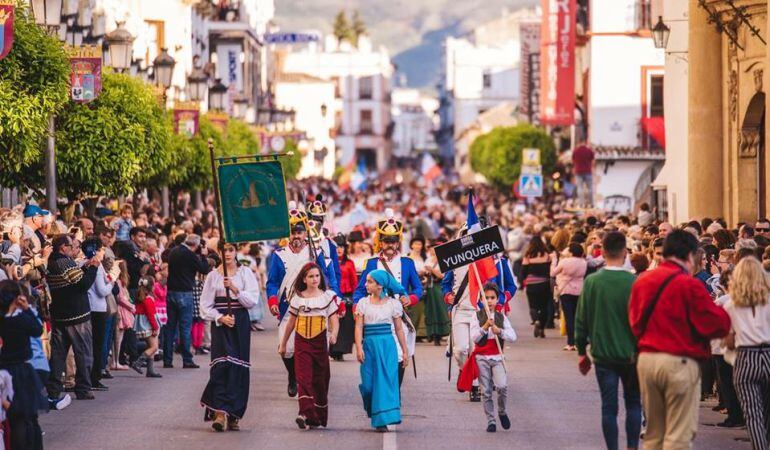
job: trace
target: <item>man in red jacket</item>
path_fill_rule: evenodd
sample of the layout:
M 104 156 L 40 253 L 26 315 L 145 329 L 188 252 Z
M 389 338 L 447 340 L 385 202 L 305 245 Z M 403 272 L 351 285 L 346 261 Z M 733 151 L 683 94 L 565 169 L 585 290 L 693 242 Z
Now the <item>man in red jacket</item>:
M 677 230 L 666 236 L 663 247 L 663 261 L 658 268 L 642 274 L 632 287 L 629 309 L 630 326 L 638 341 L 639 354 L 637 367 L 645 415 L 648 421 L 644 442 L 644 450 L 665 449 L 689 449 L 697 431 L 700 381 L 699 361 L 710 357 L 709 339 L 725 337 L 730 329 L 730 319 L 724 310 L 715 305 L 703 284 L 691 275 L 694 265 L 694 255 L 698 245 L 697 239 L 688 232 Z

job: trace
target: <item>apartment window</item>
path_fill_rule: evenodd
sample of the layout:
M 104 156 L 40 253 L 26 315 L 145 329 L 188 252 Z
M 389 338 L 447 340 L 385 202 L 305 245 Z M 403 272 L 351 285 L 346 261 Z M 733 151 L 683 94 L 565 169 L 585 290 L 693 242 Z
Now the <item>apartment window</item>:
M 650 111 L 650 117 L 664 117 L 664 106 L 663 95 L 664 79 L 664 75 L 652 75 L 650 79 L 650 101 L 649 105 Z
M 331 80 L 334 84 L 335 94 L 335 98 L 341 98 L 342 96 L 342 91 L 340 83 L 341 83 L 340 77 L 336 76 L 332 77 L 331 76 Z
M 373 77 L 369 76 L 367 77 L 363 77 L 359 79 L 359 99 L 373 99 Z
M 653 25 L 652 24 L 652 16 L 651 0 L 636 0 L 635 7 L 635 26 L 636 30 L 651 30 Z
M 491 88 L 492 84 L 492 79 L 491 72 L 487 71 L 485 71 L 482 76 L 482 80 L 483 86 L 486 89 Z
M 161 49 L 165 47 L 165 25 L 163 21 L 150 20 L 146 20 L 147 34 L 147 47 L 144 60 L 144 64 L 149 66 L 160 53 Z
M 372 110 L 360 110 L 360 134 L 373 134 L 373 129 Z

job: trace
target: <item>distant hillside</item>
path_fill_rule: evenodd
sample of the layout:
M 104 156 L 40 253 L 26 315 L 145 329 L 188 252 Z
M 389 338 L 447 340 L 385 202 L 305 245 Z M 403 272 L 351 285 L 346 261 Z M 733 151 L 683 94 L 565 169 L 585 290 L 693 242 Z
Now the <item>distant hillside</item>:
M 382 45 L 387 47 L 400 73 L 405 73 L 409 86 L 422 88 L 435 86 L 439 78 L 442 59 L 442 43 L 445 37 L 462 35 L 476 25 L 500 16 L 505 10 L 512 11 L 525 7 L 539 4 L 538 0 L 375 0 L 277 0 L 276 5 L 276 22 L 284 30 L 316 29 L 330 33 L 335 14 L 342 9 L 349 11 L 358 10 L 366 23 L 375 46 Z

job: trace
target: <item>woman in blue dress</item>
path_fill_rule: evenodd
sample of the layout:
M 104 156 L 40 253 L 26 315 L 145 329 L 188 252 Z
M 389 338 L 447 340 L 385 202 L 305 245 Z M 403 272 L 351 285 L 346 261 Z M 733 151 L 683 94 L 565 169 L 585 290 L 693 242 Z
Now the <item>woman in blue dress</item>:
M 359 386 L 365 409 L 373 427 L 382 432 L 388 431 L 387 426 L 401 423 L 399 382 L 398 377 L 399 365 L 408 366 L 406 338 L 403 329 L 402 317 L 404 313 L 403 307 L 397 298 L 406 294 L 402 286 L 389 274 L 383 270 L 375 270 L 368 274 L 365 284 L 368 296 L 363 298 L 357 303 L 355 311 L 355 344 L 358 360 L 361 364 L 361 382 Z

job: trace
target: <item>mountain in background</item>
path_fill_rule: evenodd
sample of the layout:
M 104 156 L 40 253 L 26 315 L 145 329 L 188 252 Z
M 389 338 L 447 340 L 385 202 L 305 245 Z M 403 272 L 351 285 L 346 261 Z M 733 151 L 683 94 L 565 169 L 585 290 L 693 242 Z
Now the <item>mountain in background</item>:
M 351 13 L 357 9 L 365 21 L 375 49 L 382 44 L 387 48 L 399 73 L 406 76 L 407 86 L 433 89 L 440 78 L 444 38 L 461 36 L 480 24 L 501 16 L 505 12 L 539 4 L 539 0 L 372 0 L 277 0 L 276 5 L 276 22 L 283 31 L 319 30 L 330 34 L 335 14 L 343 9 Z

